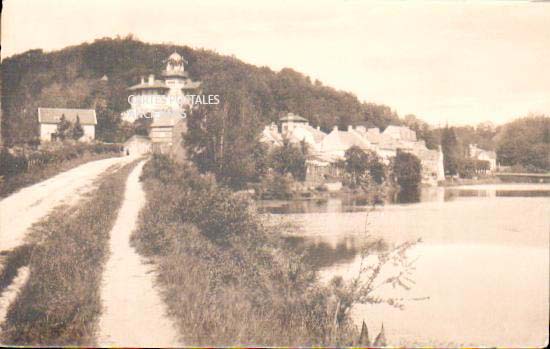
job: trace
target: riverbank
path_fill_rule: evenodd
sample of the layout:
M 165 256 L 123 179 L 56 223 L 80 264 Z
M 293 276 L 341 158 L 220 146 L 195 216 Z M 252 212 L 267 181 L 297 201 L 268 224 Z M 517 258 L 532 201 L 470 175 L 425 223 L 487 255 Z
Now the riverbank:
M 438 183 L 438 186 L 444 187 L 448 187 L 472 185 L 494 184 L 498 184 L 503 183 L 498 177 L 494 176 L 485 176 L 487 177 L 475 178 L 446 178 L 445 180 Z
M 164 157 L 156 156 L 145 165 L 142 178 L 148 201 L 141 214 L 139 226 L 132 240 L 139 253 L 151 261 L 156 270 L 163 297 L 186 345 L 199 346 L 236 346 L 254 343 L 260 346 L 324 346 L 351 345 L 358 342 L 359 334 L 346 315 L 339 317 L 335 328 L 336 295 L 327 288 L 317 283 L 315 271 L 302 262 L 302 257 L 287 248 L 277 227 L 268 227 L 254 211 L 247 195 L 237 194 L 217 185 L 212 177 L 198 174 L 194 169 L 174 163 Z

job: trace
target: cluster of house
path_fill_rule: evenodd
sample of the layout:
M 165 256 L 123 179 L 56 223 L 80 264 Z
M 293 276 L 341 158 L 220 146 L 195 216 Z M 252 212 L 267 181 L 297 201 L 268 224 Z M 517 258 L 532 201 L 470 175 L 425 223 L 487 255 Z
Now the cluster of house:
M 280 125 L 273 123 L 265 128 L 262 133 L 261 140 L 270 146 L 281 146 L 285 140 L 294 143 L 306 143 L 308 150 L 306 181 L 315 183 L 324 182 L 341 176 L 339 162 L 345 159 L 345 154 L 347 150 L 354 146 L 366 151 L 374 151 L 384 162 L 388 163 L 391 157 L 395 157 L 398 150 L 408 152 L 417 156 L 421 161 L 423 182 L 432 184 L 444 179 L 443 155 L 441 150 L 431 150 L 427 148 L 423 140 L 418 140 L 415 132 L 407 127 L 390 125 L 382 132 L 377 128 L 367 128 L 363 126 L 349 126 L 344 132 L 335 126 L 329 134 L 325 133 L 318 127 L 312 127 L 306 118 L 290 113 L 279 120 Z

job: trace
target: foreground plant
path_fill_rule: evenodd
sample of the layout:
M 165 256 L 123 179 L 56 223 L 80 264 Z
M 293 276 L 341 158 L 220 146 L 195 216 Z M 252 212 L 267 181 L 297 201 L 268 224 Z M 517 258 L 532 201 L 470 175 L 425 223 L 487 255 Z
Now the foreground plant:
M 187 345 L 202 345 L 327 346 L 353 345 L 359 343 L 359 332 L 349 317 L 349 310 L 355 303 L 375 301 L 371 292 L 376 286 L 378 271 L 371 282 L 366 266 L 355 281 L 347 285 L 333 284 L 327 287 L 317 281 L 315 269 L 305 262 L 303 256 L 288 248 L 281 236 L 282 226 L 267 227 L 252 208 L 247 198 L 217 185 L 211 176 L 198 174 L 193 168 L 177 164 L 164 157 L 156 156 L 145 165 L 142 177 L 148 201 L 140 217 L 140 225 L 132 239 L 139 252 L 149 258 L 156 266 L 165 299 Z M 380 250 L 380 268 L 396 258 L 405 246 L 385 252 Z M 376 244 L 364 251 L 371 253 Z

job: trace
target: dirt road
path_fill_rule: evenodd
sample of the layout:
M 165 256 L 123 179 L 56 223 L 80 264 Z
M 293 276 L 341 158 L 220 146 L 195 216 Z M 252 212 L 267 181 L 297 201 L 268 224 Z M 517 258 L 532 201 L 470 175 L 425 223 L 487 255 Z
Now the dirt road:
M 159 290 L 154 284 L 154 272 L 151 264 L 147 264 L 130 245 L 130 237 L 136 226 L 138 215 L 145 202 L 145 194 L 142 188 L 139 178 L 144 162 L 141 162 L 130 174 L 127 181 L 124 200 L 111 234 L 110 243 L 111 254 L 105 269 L 101 294 L 104 310 L 100 320 L 97 344 L 102 347 L 111 346 L 140 347 L 182 347 L 173 323 L 166 315 L 166 306 L 161 299 Z
M 36 184 L 22 189 L 0 201 L 0 251 L 9 250 L 22 244 L 27 231 L 31 225 L 47 215 L 53 208 L 62 204 L 70 204 L 76 202 L 83 194 L 92 190 L 94 180 L 112 165 L 121 165 L 132 161 L 136 157 L 118 157 L 89 162 Z

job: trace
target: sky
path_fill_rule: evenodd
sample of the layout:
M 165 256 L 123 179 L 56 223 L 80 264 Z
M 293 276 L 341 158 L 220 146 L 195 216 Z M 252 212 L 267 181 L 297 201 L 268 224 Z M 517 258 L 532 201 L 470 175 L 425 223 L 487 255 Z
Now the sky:
M 217 0 L 159 0 L 151 1 L 117 0 L 5 0 L 2 15 L 2 58 L 38 48 L 50 51 L 104 37 L 124 36 L 131 33 L 142 41 L 159 43 L 166 42 L 210 49 L 222 54 L 233 55 L 246 62 L 278 70 L 289 67 L 321 81 L 326 85 L 352 92 L 364 101 L 387 104 L 400 115 L 413 114 L 434 125 L 460 125 L 491 121 L 497 125 L 533 112 L 550 115 L 550 2 L 503 1 L 406 1 L 320 0 L 303 1 Z

